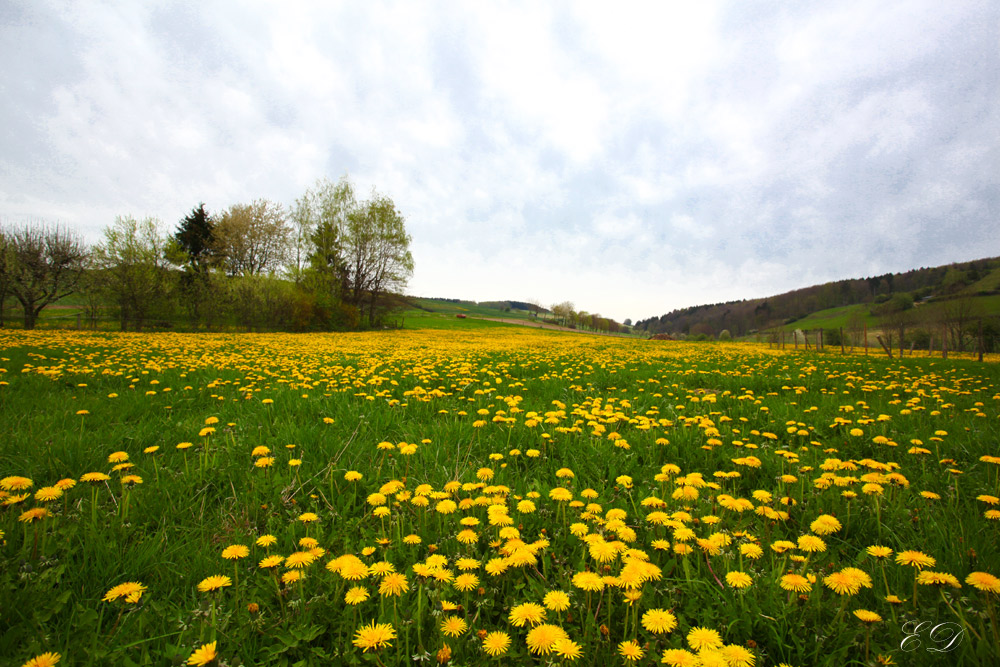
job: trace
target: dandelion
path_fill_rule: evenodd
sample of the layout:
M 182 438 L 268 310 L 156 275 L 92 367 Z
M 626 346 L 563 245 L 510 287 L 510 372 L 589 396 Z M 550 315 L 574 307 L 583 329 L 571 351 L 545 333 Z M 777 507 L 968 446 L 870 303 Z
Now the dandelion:
M 752 667 L 755 663 L 755 657 L 752 652 L 742 646 L 730 644 L 723 647 L 720 652 L 724 659 L 727 667 Z
M 221 575 L 212 575 L 202 580 L 197 586 L 198 592 L 213 592 L 232 585 L 232 581 L 229 576 Z
M 812 590 L 812 585 L 807 577 L 797 574 L 786 574 L 781 577 L 779 585 L 782 589 L 793 592 L 800 593 L 806 593 Z
M 26 662 L 22 667 L 52 667 L 60 661 L 61 657 L 60 653 L 50 652 L 46 652 L 35 657 Z
M 753 580 L 748 574 L 740 571 L 732 571 L 726 574 L 726 580 L 730 587 L 740 589 L 744 589 L 748 587 L 752 584 Z
M 527 624 L 534 626 L 539 624 L 545 619 L 546 613 L 545 608 L 538 604 L 529 602 L 518 605 L 512 608 L 509 614 L 509 621 L 516 627 L 522 627 Z
M 480 582 L 478 576 L 470 573 L 466 573 L 457 576 L 453 584 L 454 588 L 461 592 L 468 592 L 478 587 Z
M 554 645 L 559 641 L 569 638 L 566 632 L 560 626 L 549 624 L 541 624 L 531 629 L 528 633 L 526 640 L 527 645 L 531 653 L 538 655 L 549 655 L 552 650 Z
M 632 640 L 628 640 L 621 642 L 618 646 L 618 653 L 626 660 L 632 662 L 640 659 L 643 657 L 644 653 L 638 643 Z
M 844 571 L 840 571 L 824 577 L 823 584 L 839 595 L 855 595 L 860 591 L 861 585 L 857 579 Z
M 383 578 L 379 586 L 379 594 L 384 597 L 387 596 L 399 596 L 408 591 L 409 587 L 408 581 L 405 575 L 401 573 L 390 573 Z
M 217 659 L 217 649 L 216 651 L 217 642 L 214 641 L 203 645 L 194 651 L 187 661 L 187 665 L 193 665 L 197 667 L 202 667 Z
M 549 610 L 556 612 L 562 612 L 569 608 L 570 604 L 570 600 L 569 595 L 562 591 L 550 591 L 545 596 L 543 600 L 544 606 Z
M 677 619 L 671 612 L 660 609 L 650 609 L 643 614 L 641 621 L 643 626 L 646 630 L 655 634 L 663 634 L 668 633 L 677 627 Z
M 925 567 L 933 567 L 936 563 L 936 559 L 919 551 L 909 550 L 897 553 L 895 560 L 897 564 L 905 565 L 909 565 L 921 571 Z
M 225 548 L 222 552 L 221 557 L 230 560 L 236 560 L 249 556 L 249 549 L 243 545 L 232 545 Z
M 1000 578 L 985 572 L 973 572 L 966 577 L 965 582 L 980 591 L 995 594 L 1000 594 Z
M 826 545 L 824 541 L 818 537 L 811 535 L 803 535 L 798 538 L 798 549 L 807 553 L 820 552 L 824 552 L 826 549 Z
M 467 622 L 463 619 L 453 616 L 447 616 L 441 621 L 440 626 L 441 632 L 445 635 L 451 637 L 457 637 L 461 635 L 467 630 L 468 626 Z
M 497 657 L 506 653 L 511 643 L 510 637 L 506 632 L 498 631 L 488 633 L 483 639 L 482 647 L 485 652 L 492 657 Z
M 601 591 L 604 587 L 604 583 L 600 575 L 593 572 L 586 571 L 575 574 L 572 579 L 572 583 L 576 587 L 589 592 Z
M 926 571 L 920 571 L 916 581 L 922 585 L 950 586 L 954 588 L 961 588 L 961 585 L 956 577 L 949 573 Z
M 137 604 L 145 591 L 147 590 L 146 586 L 138 582 L 126 582 L 115 586 L 108 591 L 102 599 L 102 601 L 110 602 L 123 597 L 127 603 L 133 604 Z
M 891 548 L 883 546 L 873 545 L 866 548 L 868 554 L 878 559 L 885 559 L 892 555 L 893 551 Z
M 397 637 L 395 630 L 391 624 L 381 623 L 375 623 L 373 620 L 369 625 L 363 626 L 358 629 L 352 642 L 356 647 L 360 648 L 366 653 L 370 650 L 379 650 L 388 646 L 392 646 L 391 641 Z
M 839 520 L 834 516 L 822 514 L 810 524 L 810 530 L 817 535 L 825 535 L 835 533 L 841 530 L 842 526 Z
M 50 486 L 48 487 L 43 487 L 36 492 L 34 496 L 35 500 L 39 502 L 49 502 L 60 498 L 63 494 L 63 490 L 57 486 Z
M 368 589 L 360 586 L 356 586 L 349 589 L 345 595 L 345 603 L 354 606 L 366 601 L 370 596 Z
M 697 655 L 683 649 L 666 649 L 662 656 L 661 662 L 672 667 L 696 667 L 702 663 Z
M 552 650 L 564 660 L 573 661 L 582 656 L 582 649 L 579 644 L 567 638 L 556 641 L 552 646 Z
M 693 650 L 698 651 L 705 649 L 712 649 L 721 647 L 723 643 L 720 634 L 714 630 L 702 627 L 695 627 L 689 631 L 686 637 L 688 644 Z
M 284 557 L 280 555 L 272 555 L 266 557 L 259 562 L 258 566 L 263 569 L 269 569 L 274 568 L 280 565 L 284 562 Z
M 18 520 L 23 523 L 30 523 L 44 519 L 50 516 L 51 514 L 47 508 L 41 507 L 37 507 L 28 510 L 21 513 Z
M 289 555 L 285 560 L 285 566 L 288 568 L 301 569 L 310 565 L 317 559 L 316 555 L 309 551 L 297 551 Z

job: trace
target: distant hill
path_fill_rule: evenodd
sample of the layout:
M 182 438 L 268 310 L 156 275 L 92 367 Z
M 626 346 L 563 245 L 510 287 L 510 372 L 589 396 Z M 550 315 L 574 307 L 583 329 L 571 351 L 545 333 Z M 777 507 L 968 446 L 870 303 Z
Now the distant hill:
M 734 338 L 766 331 L 846 327 L 849 319 L 853 325 L 874 324 L 887 312 L 894 309 L 903 310 L 916 305 L 924 317 L 911 317 L 909 327 L 913 329 L 930 320 L 926 315 L 955 306 L 959 301 L 970 314 L 993 319 L 1000 313 L 1000 256 L 936 267 L 915 269 L 902 273 L 889 273 L 872 277 L 841 280 L 799 289 L 768 297 L 689 307 L 635 322 L 634 329 L 651 335 L 660 333 L 675 336 L 715 337 L 725 330 Z
M 488 301 L 478 302 L 466 300 L 443 298 L 409 297 L 409 302 L 414 308 L 431 313 L 476 315 L 486 317 L 532 317 L 538 314 L 548 314 L 550 310 L 541 306 L 519 301 Z

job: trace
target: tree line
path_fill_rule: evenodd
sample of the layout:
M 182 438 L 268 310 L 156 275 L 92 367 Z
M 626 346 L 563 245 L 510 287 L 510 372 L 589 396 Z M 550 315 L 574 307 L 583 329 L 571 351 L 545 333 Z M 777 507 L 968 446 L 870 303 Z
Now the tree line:
M 242 328 L 248 330 L 339 330 L 381 326 L 397 306 L 414 267 L 405 219 L 389 197 L 373 190 L 367 199 L 359 199 L 352 183 L 345 177 L 336 182 L 321 178 L 289 207 L 264 199 L 237 204 L 212 215 L 200 203 L 170 231 L 155 217 L 119 216 L 103 230 L 102 239 L 90 248 L 75 231 L 59 225 L 32 223 L 0 227 L 0 327 L 11 304 L 20 311 L 25 329 L 35 328 L 42 310 L 72 295 L 91 327 L 111 315 L 123 331 L 172 326 L 179 322 L 191 328 Z

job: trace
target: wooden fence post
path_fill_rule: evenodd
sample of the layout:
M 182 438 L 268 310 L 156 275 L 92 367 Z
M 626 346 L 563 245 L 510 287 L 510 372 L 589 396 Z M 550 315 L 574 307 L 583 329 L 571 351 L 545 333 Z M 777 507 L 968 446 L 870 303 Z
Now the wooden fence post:
M 841 354 L 844 355 L 845 353 L 844 342 L 843 327 L 840 327 L 840 332 L 841 350 Z
M 984 356 L 984 345 L 982 329 L 982 322 L 981 317 L 978 321 L 978 330 L 977 334 L 978 342 L 978 361 L 982 363 Z

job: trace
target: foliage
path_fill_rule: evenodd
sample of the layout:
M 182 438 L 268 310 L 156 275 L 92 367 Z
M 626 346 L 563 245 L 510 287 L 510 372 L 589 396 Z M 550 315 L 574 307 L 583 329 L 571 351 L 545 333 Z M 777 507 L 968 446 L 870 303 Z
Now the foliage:
M 153 218 L 136 219 L 130 216 L 120 216 L 104 230 L 104 239 L 92 250 L 92 264 L 98 289 L 105 291 L 118 308 L 121 330 L 126 331 L 130 324 L 134 330 L 140 330 L 157 302 L 164 299 L 168 281 L 166 250 L 167 241 L 160 228 L 162 223 Z

